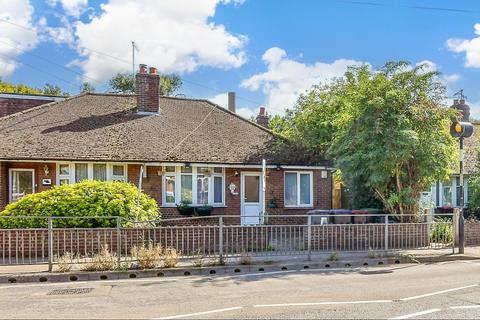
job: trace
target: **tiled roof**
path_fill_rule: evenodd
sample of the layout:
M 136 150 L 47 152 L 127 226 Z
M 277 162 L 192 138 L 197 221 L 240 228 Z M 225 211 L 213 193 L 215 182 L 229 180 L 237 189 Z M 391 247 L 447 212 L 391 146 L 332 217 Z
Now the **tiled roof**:
M 0 159 L 128 161 L 132 162 L 200 162 L 240 164 L 258 164 L 264 157 L 271 163 L 304 165 L 319 164 L 318 157 L 308 157 L 298 150 L 292 152 L 292 148 L 281 150 L 274 147 L 282 139 L 271 132 L 224 109 L 205 100 L 185 99 L 169 97 L 160 97 L 160 114 L 140 114 L 136 112 L 136 97 L 131 95 L 97 94 L 88 93 L 80 95 L 58 102 L 54 102 L 0 119 Z

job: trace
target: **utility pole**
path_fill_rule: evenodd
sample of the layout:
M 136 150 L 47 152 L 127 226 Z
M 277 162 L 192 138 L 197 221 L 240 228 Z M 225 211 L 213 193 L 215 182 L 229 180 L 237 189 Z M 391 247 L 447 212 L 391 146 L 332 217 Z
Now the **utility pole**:
M 464 141 L 464 137 L 459 137 L 460 157 L 459 165 L 460 199 L 460 204 L 459 227 L 459 252 L 460 254 L 464 254 L 464 187 L 463 164 L 463 160 L 464 156 L 463 149 Z M 462 95 L 463 97 L 463 92 Z
M 459 139 L 459 151 L 460 155 L 459 166 L 459 172 L 460 184 L 459 188 L 460 196 L 460 200 L 459 229 L 459 253 L 462 254 L 464 253 L 464 185 L 463 166 L 464 154 L 463 150 L 464 144 L 464 139 L 472 136 L 474 128 L 472 123 L 468 122 L 462 122 L 454 121 L 451 126 L 450 131 L 452 136 Z
M 132 76 L 135 77 L 135 42 L 133 41 L 131 42 L 132 46 Z

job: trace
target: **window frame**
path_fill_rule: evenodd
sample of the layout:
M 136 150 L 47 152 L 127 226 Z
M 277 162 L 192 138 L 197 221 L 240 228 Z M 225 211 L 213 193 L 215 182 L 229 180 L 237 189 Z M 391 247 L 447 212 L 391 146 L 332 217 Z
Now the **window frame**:
M 312 208 L 313 206 L 313 171 L 296 171 L 286 170 L 288 171 L 284 171 L 284 194 L 283 192 L 284 200 L 284 207 L 287 208 Z M 286 198 L 286 177 L 287 173 L 293 174 L 292 173 L 296 174 L 297 193 L 296 196 L 296 204 L 292 205 L 288 205 L 285 200 Z M 310 196 L 309 203 L 307 204 L 301 204 L 301 191 L 300 193 L 301 187 L 301 180 L 300 176 L 303 174 L 309 176 L 310 188 Z
M 9 193 L 8 191 L 9 197 L 9 203 L 13 203 L 13 192 L 12 194 L 13 188 L 13 172 L 17 171 L 18 172 L 31 172 L 32 174 L 32 193 L 36 193 L 36 184 L 35 169 L 23 168 L 11 168 L 8 170 L 9 174 L 9 178 L 8 185 Z
M 182 200 L 181 197 L 181 176 L 187 175 L 192 177 L 192 202 L 190 205 L 195 207 L 207 205 L 214 207 L 224 207 L 226 194 L 225 189 L 225 168 L 217 166 L 205 165 L 191 165 L 192 171 L 191 173 L 182 172 L 182 166 L 175 166 L 175 172 L 167 172 L 166 169 L 167 165 L 162 167 L 162 185 L 161 189 L 162 201 L 162 207 L 174 207 L 180 204 Z M 211 171 L 208 176 L 208 204 L 199 204 L 197 200 L 198 195 L 197 180 L 199 175 L 206 175 L 202 172 L 199 172 L 198 168 L 207 168 Z M 175 202 L 173 203 L 166 203 L 166 177 L 170 177 L 175 176 L 175 196 L 174 194 Z M 214 202 L 214 177 L 222 177 L 222 183 L 221 188 L 222 192 L 222 202 Z M 213 171 L 215 167 L 222 168 L 221 173 Z
M 87 180 L 93 180 L 93 168 L 94 164 L 106 164 L 106 181 L 121 181 L 128 182 L 128 164 L 124 163 L 95 162 L 77 161 L 72 162 L 56 162 L 56 185 L 60 185 L 60 180 L 68 180 L 68 184 L 72 184 L 76 182 L 75 168 L 76 164 L 87 164 Z M 113 175 L 113 166 L 123 166 L 124 170 L 124 177 L 118 176 Z M 69 169 L 69 175 L 64 175 L 60 174 L 60 165 L 68 165 Z

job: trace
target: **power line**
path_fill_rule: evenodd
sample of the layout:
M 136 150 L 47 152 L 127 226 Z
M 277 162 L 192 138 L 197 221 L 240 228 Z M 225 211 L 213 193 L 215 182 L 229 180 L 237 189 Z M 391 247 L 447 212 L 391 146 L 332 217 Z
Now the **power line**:
M 131 65 L 131 62 L 104 52 L 83 46 L 79 49 L 84 49 L 93 53 L 100 55 L 105 56 L 123 63 L 129 66 Z M 77 71 L 68 68 L 62 65 L 58 64 L 36 54 L 31 53 L 23 50 L 24 53 L 30 54 L 46 61 L 54 64 L 60 66 L 68 71 L 76 73 L 87 78 L 89 78 L 98 83 L 103 83 L 98 80 L 88 77 Z M 183 76 L 182 81 L 217 93 L 227 93 L 224 91 L 220 90 L 186 79 Z M 263 103 L 247 98 L 237 95 L 238 99 L 249 102 L 259 105 L 265 105 L 267 108 L 279 111 L 285 111 L 282 109 L 273 107 Z M 29 31 L 37 33 L 37 30 L 32 28 L 28 27 L 15 23 L 3 18 L 0 18 L 0 21 L 10 24 Z M 6 44 L 4 41 L 0 41 Z M 62 81 L 68 81 L 63 79 Z
M 49 72 L 38 68 L 34 66 L 24 62 L 21 62 L 12 57 L 6 56 L 8 55 L 2 54 L 0 52 L 0 56 L 4 57 L 5 59 L 12 60 L 16 62 L 27 66 L 35 70 L 48 75 L 57 79 L 64 82 L 73 87 L 78 88 L 77 84 L 74 83 L 70 81 L 60 77 L 55 74 Z
M 359 5 L 375 6 L 384 7 L 400 7 L 404 8 L 413 9 L 433 11 L 438 11 L 458 13 L 468 13 L 479 14 L 480 11 L 464 9 L 451 8 L 437 7 L 422 6 L 410 5 L 395 4 L 389 3 L 384 3 L 368 1 L 345 0 L 333 0 L 333 1 Z
M 48 59 L 32 52 L 27 51 L 23 49 L 19 48 L 19 46 L 15 46 L 7 42 L 3 41 L 0 40 L 0 43 L 10 46 L 16 50 L 18 50 L 20 53 L 30 55 L 47 62 L 57 66 L 67 71 L 71 72 L 89 79 L 99 84 L 103 84 L 103 81 L 98 80 L 93 78 L 89 76 L 87 76 L 80 72 L 70 68 L 66 67 L 65 66 Z

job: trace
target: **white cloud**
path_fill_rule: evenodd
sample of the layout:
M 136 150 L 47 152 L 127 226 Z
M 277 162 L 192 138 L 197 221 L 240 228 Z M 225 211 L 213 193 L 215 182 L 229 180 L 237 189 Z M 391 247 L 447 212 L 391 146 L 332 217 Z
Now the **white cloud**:
M 42 35 L 42 40 L 48 40 L 52 41 L 57 44 L 67 44 L 73 46 L 75 42 L 74 29 L 72 25 L 66 16 L 59 16 L 60 22 L 64 25 L 61 27 L 49 27 L 45 17 L 43 17 L 39 20 L 38 25 Z
M 4 21 L 0 21 L 0 77 L 4 77 L 13 73 L 18 66 L 16 59 L 22 52 L 31 50 L 38 44 L 38 37 L 32 22 L 33 8 L 27 0 L 18 0 L 14 1 L 8 0 L 0 0 L 0 18 L 7 20 L 13 24 Z M 17 25 L 25 26 L 25 28 L 18 27 Z
M 461 78 L 461 76 L 457 74 L 451 74 L 447 75 L 444 75 L 442 76 L 442 80 L 447 84 L 452 84 L 460 80 Z
M 461 76 L 458 74 L 453 73 L 455 74 L 440 74 L 439 79 L 441 81 L 446 85 L 452 84 L 460 80 Z M 435 63 L 429 60 L 424 60 L 417 63 L 416 62 L 416 66 L 425 65 L 424 70 L 422 71 L 429 72 L 440 71 L 440 67 Z
M 66 14 L 77 18 L 84 12 L 88 4 L 88 0 L 47 0 L 47 4 L 48 4 L 53 7 L 57 5 L 57 3 L 61 3 L 61 5 L 63 8 Z
M 470 40 L 452 38 L 447 40 L 446 45 L 450 50 L 454 52 L 459 53 L 465 52 L 466 57 L 465 66 L 468 67 L 480 68 L 480 23 L 474 24 L 474 32 L 477 36 Z
M 228 93 L 222 93 L 206 99 L 226 109 L 228 109 Z M 256 116 L 256 113 L 252 110 L 248 108 L 244 107 L 238 107 L 237 105 L 236 109 L 236 113 L 241 116 L 247 119 L 249 119 L 252 117 Z
M 239 67 L 245 63 L 246 59 L 243 48 L 247 39 L 240 35 L 234 35 L 227 31 L 223 25 L 216 24 L 210 20 L 215 14 L 217 5 L 226 2 L 219 0 L 202 0 L 153 1 L 143 0 L 136 1 L 118 0 L 111 0 L 107 3 L 101 5 L 101 12 L 88 22 L 77 21 L 76 26 L 77 47 L 80 54 L 84 57 L 83 66 L 86 77 L 107 80 L 113 73 L 131 71 L 131 66 L 124 61 L 131 61 L 131 41 L 135 41 L 138 45 L 140 51 L 136 53 L 136 63 L 144 63 L 155 66 L 162 72 L 191 72 L 202 66 L 209 66 L 223 68 Z M 123 60 L 119 61 L 91 51 L 86 48 L 110 54 Z
M 317 62 L 313 64 L 305 64 L 288 58 L 285 50 L 277 47 L 272 47 L 263 54 L 262 58 L 267 67 L 267 71 L 253 75 L 249 78 L 242 81 L 241 86 L 253 91 L 261 90 L 267 95 L 267 108 L 270 113 L 276 113 L 283 114 L 286 107 L 292 107 L 295 103 L 299 95 L 309 89 L 313 85 L 328 81 L 333 78 L 342 76 L 346 71 L 348 66 L 355 65 L 362 65 L 363 63 L 358 61 L 343 59 L 336 60 L 330 64 L 322 62 Z

